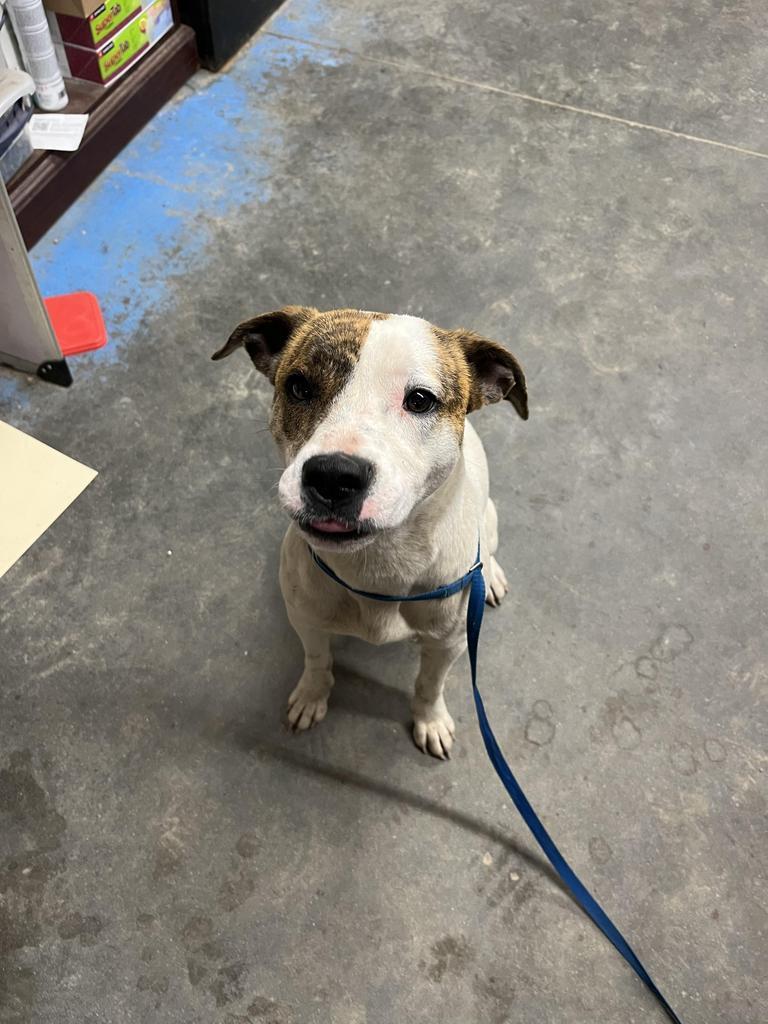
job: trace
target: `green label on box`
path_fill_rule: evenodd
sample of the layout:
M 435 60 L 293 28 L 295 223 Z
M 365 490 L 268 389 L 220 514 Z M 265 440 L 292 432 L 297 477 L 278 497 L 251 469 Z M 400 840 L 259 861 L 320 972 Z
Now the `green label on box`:
M 89 16 L 90 31 L 94 44 L 98 44 L 108 36 L 120 25 L 142 8 L 142 0 L 109 0 Z
M 130 61 L 149 44 L 148 19 L 143 15 L 135 18 L 106 45 L 99 55 L 99 67 L 102 79 L 105 82 L 115 75 L 122 67 Z

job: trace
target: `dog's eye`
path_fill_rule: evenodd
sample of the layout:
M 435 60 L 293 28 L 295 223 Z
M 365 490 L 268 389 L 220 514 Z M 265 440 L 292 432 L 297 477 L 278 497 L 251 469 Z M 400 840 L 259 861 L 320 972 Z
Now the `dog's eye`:
M 407 393 L 404 399 L 403 406 L 407 411 L 416 414 L 425 414 L 432 411 L 437 406 L 437 398 L 430 392 L 422 388 L 416 388 Z
M 313 390 L 311 384 L 302 374 L 297 372 L 289 375 L 285 383 L 285 390 L 288 397 L 298 402 L 308 402 L 313 396 Z

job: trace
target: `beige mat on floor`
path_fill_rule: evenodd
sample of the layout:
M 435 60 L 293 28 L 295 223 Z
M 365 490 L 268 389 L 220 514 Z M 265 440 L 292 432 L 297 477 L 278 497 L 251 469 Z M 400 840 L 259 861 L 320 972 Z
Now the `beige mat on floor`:
M 5 423 L 0 420 L 0 577 L 4 574 L 62 513 L 96 476 L 96 472 Z

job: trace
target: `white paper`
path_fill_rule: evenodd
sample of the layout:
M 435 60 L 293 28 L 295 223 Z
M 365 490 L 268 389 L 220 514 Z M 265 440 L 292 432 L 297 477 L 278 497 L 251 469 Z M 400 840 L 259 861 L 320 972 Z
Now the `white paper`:
M 0 420 L 0 577 L 4 574 L 64 511 L 96 476 L 96 472 L 5 423 Z
M 31 145 L 35 149 L 65 151 L 69 152 L 78 150 L 81 142 L 88 118 L 88 114 L 35 114 L 30 118 L 29 127 L 29 134 Z

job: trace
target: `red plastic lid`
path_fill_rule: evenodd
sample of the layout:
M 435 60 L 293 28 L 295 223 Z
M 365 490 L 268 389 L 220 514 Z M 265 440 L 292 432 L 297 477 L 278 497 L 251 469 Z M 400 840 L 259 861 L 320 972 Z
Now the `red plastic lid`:
M 83 291 L 46 298 L 44 302 L 55 335 L 64 357 L 103 347 L 107 341 L 106 329 L 98 301 L 92 293 Z

